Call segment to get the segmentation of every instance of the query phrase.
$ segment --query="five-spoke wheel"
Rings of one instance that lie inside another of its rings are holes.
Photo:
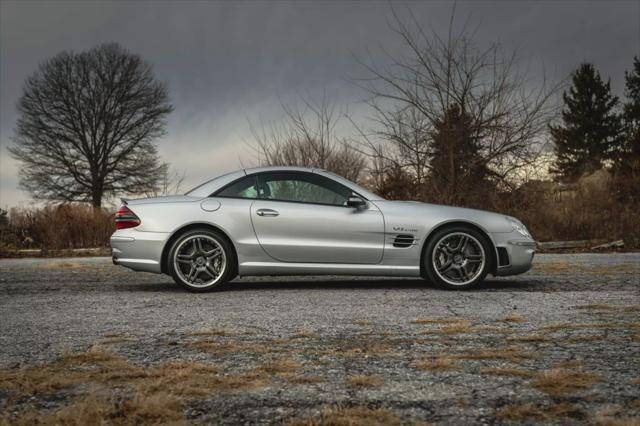
[[[203,229],[190,231],[180,236],[174,243],[169,255],[170,271],[175,281],[190,290],[197,291],[207,291],[229,280],[232,275],[230,271],[233,267],[233,253],[227,241],[215,232]]]
[[[437,231],[430,239],[427,245],[423,262],[427,278],[446,287],[455,288],[469,287],[483,280],[489,270],[489,265],[491,258],[491,247],[486,237],[474,229],[465,227],[450,227]]]

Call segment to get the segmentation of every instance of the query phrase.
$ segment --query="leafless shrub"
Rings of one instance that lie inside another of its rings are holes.
[[[109,238],[115,229],[113,215],[104,209],[98,209],[82,204],[63,204],[55,206],[48,206],[37,208],[12,209],[9,224],[2,232],[0,243],[0,251],[24,248],[38,248],[49,250],[97,247],[107,247]]]
[[[301,96],[301,106],[289,106],[282,101],[281,105],[285,115],[284,122],[278,125],[268,126],[264,124],[259,127],[252,125],[252,130],[256,143],[254,147],[260,164],[271,166],[292,166],[315,167],[334,172],[353,181],[359,181],[365,168],[366,160],[364,156],[349,145],[346,139],[339,137],[336,131],[340,116],[336,109],[336,104],[325,96],[319,103],[315,103]]]

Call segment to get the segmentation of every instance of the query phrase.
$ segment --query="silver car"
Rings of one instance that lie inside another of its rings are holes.
[[[237,276],[276,275],[356,275],[421,277],[448,288],[462,289],[478,284],[489,274],[501,276],[523,273],[530,269],[535,249],[535,243],[525,226],[515,218],[490,212],[422,203],[386,200],[348,180],[324,170],[292,167],[267,167],[236,171],[208,181],[183,195],[125,201],[116,216],[116,231],[111,238],[113,263],[139,271],[169,274],[186,289],[200,292],[215,289]]]

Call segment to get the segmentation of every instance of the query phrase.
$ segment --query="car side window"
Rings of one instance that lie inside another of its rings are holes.
[[[237,181],[232,183],[216,193],[215,195],[221,197],[242,198],[253,199],[258,198],[257,195],[256,181],[255,176],[248,176]]]
[[[310,203],[341,206],[346,206],[347,199],[352,194],[351,190],[325,177],[316,174],[301,172],[275,172],[258,175],[257,180],[258,194],[261,199]]]

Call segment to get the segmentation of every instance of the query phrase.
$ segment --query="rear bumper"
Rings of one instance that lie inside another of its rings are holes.
[[[491,234],[498,250],[506,254],[506,256],[502,256],[496,269],[495,276],[506,276],[520,274],[526,272],[531,269],[536,247],[535,241],[525,237],[515,231],[510,233],[501,233]]]
[[[143,232],[137,231],[134,229],[117,230],[110,238],[110,243],[112,250],[112,259],[114,264],[124,266],[137,271],[141,271],[157,273],[161,273],[161,262],[162,252],[167,240],[169,237],[169,233]]]

